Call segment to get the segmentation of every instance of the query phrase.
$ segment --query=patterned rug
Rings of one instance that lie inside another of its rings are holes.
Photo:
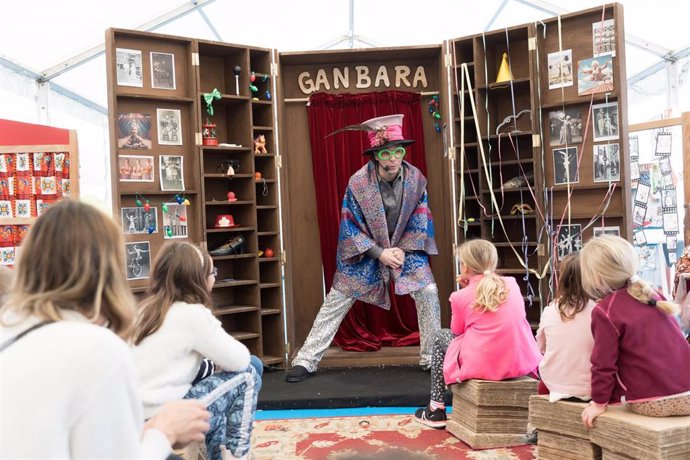
[[[536,447],[530,446],[485,450],[472,450],[465,444],[445,431],[426,427],[412,420],[410,415],[372,415],[370,416],[318,418],[256,421],[252,438],[252,452],[257,460],[280,459],[333,460],[377,459],[396,460],[448,460],[536,460]]]

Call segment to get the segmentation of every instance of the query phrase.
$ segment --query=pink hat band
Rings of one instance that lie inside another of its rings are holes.
[[[402,125],[385,125],[367,133],[369,142],[371,147],[377,147],[391,141],[403,140],[402,131]]]

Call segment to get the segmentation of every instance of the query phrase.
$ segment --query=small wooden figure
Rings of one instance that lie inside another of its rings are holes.
[[[259,134],[255,136],[254,141],[254,153],[256,154],[267,153],[265,136],[264,134]]]

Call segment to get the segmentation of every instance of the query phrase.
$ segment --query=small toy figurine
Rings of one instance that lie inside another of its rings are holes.
[[[259,134],[255,136],[254,141],[254,153],[256,154],[267,153],[265,136],[264,134]]]

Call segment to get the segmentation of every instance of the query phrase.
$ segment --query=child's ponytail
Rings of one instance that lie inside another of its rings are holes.
[[[627,291],[632,297],[641,302],[657,308],[661,311],[668,315],[675,315],[680,313],[680,307],[672,301],[657,299],[653,290],[647,282],[635,275],[629,279],[629,285]]]
[[[501,304],[506,301],[508,293],[507,288],[502,278],[490,270],[486,270],[483,277],[478,283],[476,292],[477,296],[474,305],[474,309],[483,312],[495,312]]]
[[[484,275],[477,285],[474,309],[484,312],[488,311],[493,312],[497,310],[499,306],[505,302],[507,298],[508,292],[506,285],[502,278],[495,273],[498,259],[496,248],[491,242],[480,239],[466,241],[458,248],[459,256],[463,264],[474,273]]]

